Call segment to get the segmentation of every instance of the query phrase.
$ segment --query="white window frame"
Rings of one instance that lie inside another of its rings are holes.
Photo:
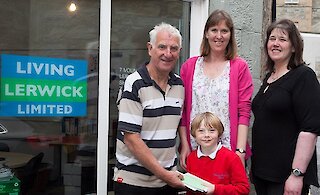
[[[299,2],[299,0],[285,0],[285,4],[298,4]]]
[[[195,56],[200,54],[200,46],[202,39],[204,26],[208,16],[209,8],[209,0],[192,0],[191,2],[191,6],[190,27],[190,51],[189,53],[190,57]]]
[[[111,0],[100,0],[100,31],[99,54],[99,84],[98,88],[99,92],[98,97],[98,127],[97,150],[97,195],[107,195],[108,193],[107,187],[108,177],[108,140],[109,118],[109,99],[105,97],[109,97],[110,77],[110,50],[111,22]],[[203,29],[208,15],[209,0],[188,0],[191,1],[190,42],[190,56],[199,55],[199,50],[202,38]]]
[[[111,0],[100,0],[100,33],[99,56],[99,84],[98,88],[99,92],[98,97],[98,127],[97,150],[97,195],[107,195],[108,169],[108,140],[109,118],[109,99],[105,97],[109,97],[109,91],[110,83],[109,85],[110,75],[110,45],[111,23]]]

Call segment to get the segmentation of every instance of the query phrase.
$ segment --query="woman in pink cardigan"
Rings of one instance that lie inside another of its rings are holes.
[[[186,169],[186,159],[190,152],[197,146],[190,132],[190,124],[192,120],[197,114],[205,112],[212,112],[220,118],[225,128],[224,132],[220,139],[221,144],[235,152],[240,158],[243,164],[247,158],[252,154],[247,141],[249,124],[251,113],[251,99],[253,91],[252,79],[248,65],[245,60],[237,56],[237,47],[234,29],[233,22],[229,14],[222,10],[217,10],[211,13],[207,20],[204,31],[201,46],[201,56],[193,57],[189,58],[182,66],[180,74],[185,86],[185,101],[180,128],[184,128],[186,135],[180,137],[181,144],[180,147],[180,164],[182,168]]]

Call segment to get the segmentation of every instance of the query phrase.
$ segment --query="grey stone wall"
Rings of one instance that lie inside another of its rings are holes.
[[[312,32],[316,33],[320,33],[320,1],[318,0],[313,0],[312,3],[313,1],[312,12]]]
[[[278,6],[277,9],[277,19],[286,18],[291,19],[296,24],[300,31],[305,32],[309,32],[313,29],[311,28],[312,16],[312,7],[310,6]]]
[[[249,65],[252,75],[254,81],[255,89],[256,93],[260,85],[261,59],[261,55],[262,41],[261,36],[263,24],[262,25],[263,17],[263,1],[255,0],[250,1],[242,0],[235,1],[231,0],[223,0],[225,1],[217,0],[210,0],[209,11],[210,12],[216,9],[224,9],[232,16],[234,23],[236,31],[236,37],[239,51],[239,55],[247,61]]]
[[[300,0],[298,4],[286,4],[285,5],[284,0],[278,0],[277,3],[277,17],[278,19],[283,18],[289,18],[294,21],[297,25],[300,31],[305,32],[316,33],[320,33],[320,1],[318,0]]]

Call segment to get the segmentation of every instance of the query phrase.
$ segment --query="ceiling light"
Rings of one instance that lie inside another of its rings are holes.
[[[75,3],[73,2],[71,2],[68,8],[70,12],[72,12],[76,11],[77,7]]]

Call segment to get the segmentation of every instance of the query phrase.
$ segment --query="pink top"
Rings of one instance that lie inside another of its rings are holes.
[[[230,76],[229,99],[230,128],[231,150],[236,151],[237,141],[238,125],[241,124],[249,126],[251,113],[251,100],[253,92],[253,88],[252,79],[248,65],[245,60],[239,57],[235,57],[237,58],[230,60]],[[192,103],[192,85],[195,66],[198,56],[189,58],[182,66],[180,73],[181,79],[183,80],[185,88],[185,96],[184,109],[182,115],[181,126],[185,126],[187,130],[186,134],[190,149],[191,149],[190,140],[190,118]],[[251,149],[247,143],[246,154],[246,159],[251,155]]]

